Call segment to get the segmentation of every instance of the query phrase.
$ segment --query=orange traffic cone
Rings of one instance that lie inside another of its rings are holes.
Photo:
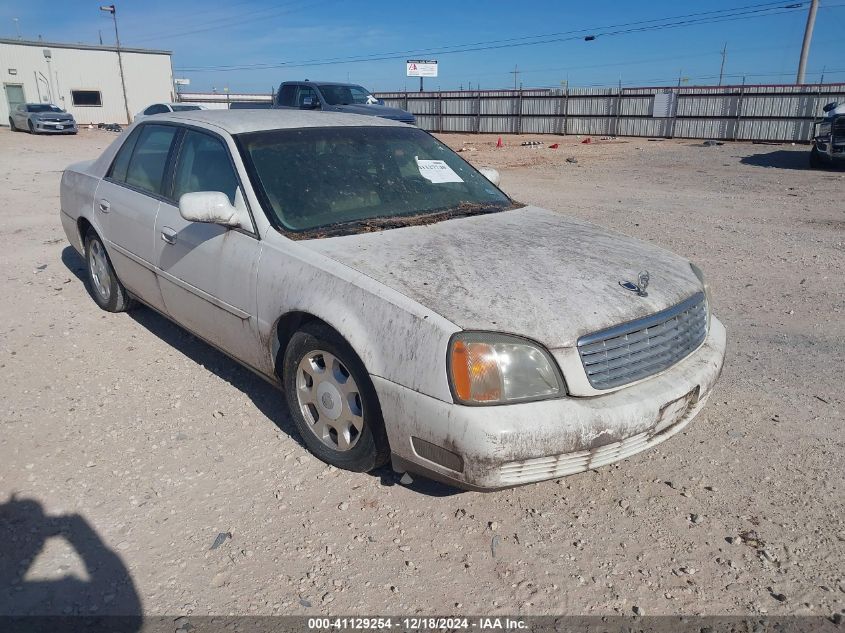
[[[497,148],[502,148],[503,146],[502,138],[500,137],[499,136],[496,145]]]

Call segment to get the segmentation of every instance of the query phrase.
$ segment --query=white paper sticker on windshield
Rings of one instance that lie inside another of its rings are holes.
[[[452,170],[448,164],[441,160],[421,160],[417,158],[416,161],[421,175],[426,179],[433,183],[464,182],[460,176]]]

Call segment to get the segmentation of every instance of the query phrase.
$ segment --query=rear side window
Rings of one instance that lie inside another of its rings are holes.
[[[229,197],[230,202],[234,205],[238,182],[230,159],[229,152],[220,140],[210,135],[187,129],[182,143],[175,175],[173,198],[178,201],[182,194],[203,191],[222,192]]]
[[[163,179],[171,146],[178,131],[178,127],[159,125],[143,125],[127,168],[126,175],[124,182],[129,185],[157,195],[165,195],[163,188]]]
[[[119,182],[124,182],[126,178],[126,174],[131,156],[141,130],[140,126],[134,130],[126,140],[119,150],[109,171],[108,177]]]

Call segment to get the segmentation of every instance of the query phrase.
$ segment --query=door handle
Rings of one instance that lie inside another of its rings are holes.
[[[110,204],[108,200],[104,199],[100,199],[98,202],[98,206],[101,212],[106,213],[110,212]]]
[[[168,227],[163,227],[161,232],[161,236],[162,240],[169,244],[175,244],[177,240],[177,233],[172,228]]]

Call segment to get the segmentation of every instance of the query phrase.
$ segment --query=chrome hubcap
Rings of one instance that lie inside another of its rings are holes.
[[[110,297],[111,276],[109,270],[109,266],[103,246],[97,239],[90,242],[89,268],[94,287],[104,301],[108,301]]]
[[[312,432],[325,445],[335,450],[346,451],[354,447],[359,439],[364,427],[362,400],[357,385],[348,370],[338,358],[326,351],[314,350],[306,355],[298,364],[296,379],[296,390],[299,407]]]

